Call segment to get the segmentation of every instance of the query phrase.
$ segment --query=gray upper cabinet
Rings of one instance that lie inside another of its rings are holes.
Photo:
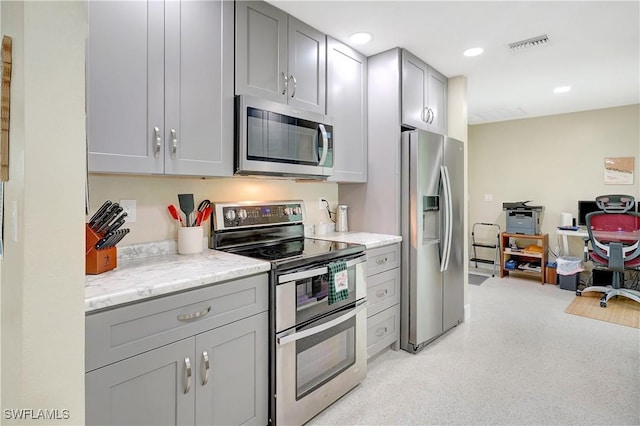
[[[327,114],[333,118],[334,136],[334,174],[328,180],[340,182],[367,182],[367,57],[334,39],[327,37]]]
[[[326,106],[326,36],[318,31],[266,2],[258,1],[237,1],[236,6],[235,94],[246,94],[296,106],[308,110],[324,114]]]
[[[447,90],[448,82],[446,77],[406,50],[402,50],[402,123],[411,127],[430,131],[441,134],[447,134]]]
[[[92,1],[87,3],[89,30],[87,56],[87,104],[88,170],[92,172],[141,173],[207,176],[231,176],[233,167],[233,63],[221,59],[233,55],[233,3],[224,1],[198,2],[183,1],[116,2]]]

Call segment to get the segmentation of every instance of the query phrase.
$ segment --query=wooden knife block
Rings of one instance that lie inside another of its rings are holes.
[[[90,228],[88,224],[86,224],[86,239],[85,268],[86,274],[95,275],[111,270],[117,267],[117,250],[115,246],[109,248],[98,250],[93,246],[104,236],[97,233]]]

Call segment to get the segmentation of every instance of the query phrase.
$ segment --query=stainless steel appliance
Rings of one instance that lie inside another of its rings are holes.
[[[336,211],[336,219],[335,230],[338,232],[348,232],[348,214],[347,216],[348,209],[348,205],[338,205]]]
[[[235,173],[243,175],[263,174],[264,175],[325,178],[333,175],[333,129],[330,118],[324,115],[302,110],[286,105],[251,96],[243,95],[236,97],[235,132],[236,141],[235,160]]]
[[[402,220],[402,282],[401,347],[410,352],[418,352],[426,344],[463,321],[464,315],[463,237],[464,155],[462,142],[441,135],[419,130],[402,132],[401,216]]]
[[[271,262],[270,281],[270,424],[299,425],[306,422],[362,381],[366,374],[366,256],[362,245],[305,238],[303,224],[304,206],[301,200],[263,203],[215,203],[210,246],[216,249],[261,259]],[[344,261],[347,268],[348,290],[346,299],[329,304],[329,263]]]

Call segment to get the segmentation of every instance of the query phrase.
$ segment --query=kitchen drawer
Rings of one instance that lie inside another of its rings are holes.
[[[100,367],[182,339],[268,310],[268,278],[266,273],[236,280],[229,281],[176,294],[92,314],[86,315],[86,344],[85,371],[90,371]]]
[[[390,245],[367,250],[367,261],[368,277],[400,266],[400,244],[393,244]]]
[[[374,315],[400,302],[400,268],[395,269],[371,276],[367,277],[367,296],[368,306],[367,310],[368,316]]]
[[[382,350],[399,339],[400,323],[400,308],[398,304],[367,319],[367,356],[369,358]]]

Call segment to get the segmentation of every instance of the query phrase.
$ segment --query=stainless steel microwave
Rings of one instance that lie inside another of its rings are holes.
[[[324,179],[332,175],[334,170],[333,129],[330,117],[325,115],[302,110],[283,104],[246,95],[242,95],[235,98],[235,137],[236,141],[235,158],[235,173],[241,175],[265,175]]]

